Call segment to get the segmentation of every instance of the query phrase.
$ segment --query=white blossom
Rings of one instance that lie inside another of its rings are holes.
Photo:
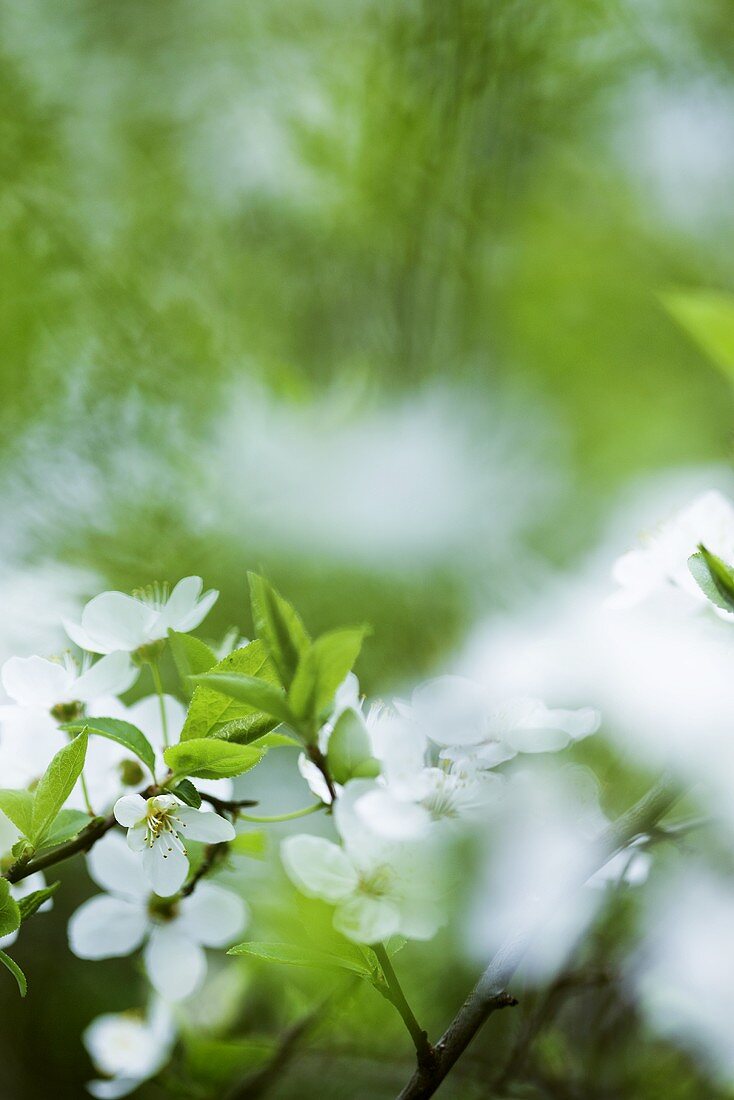
[[[238,894],[202,880],[191,895],[168,902],[152,895],[140,862],[119,833],[109,833],[88,853],[87,864],[91,878],[107,892],[85,901],[69,920],[68,933],[71,950],[80,958],[99,959],[128,955],[145,943],[143,958],[149,979],[158,993],[169,1001],[185,998],[200,987],[206,974],[205,947],[226,947],[245,929],[248,908]]]
[[[98,1072],[105,1075],[103,1079],[89,1081],[87,1090],[98,1100],[116,1100],[131,1093],[145,1081],[157,1074],[169,1060],[175,1040],[175,1031],[171,1010],[162,1000],[156,1000],[147,1014],[132,1012],[103,1014],[92,1021],[83,1034],[83,1041]]]
[[[143,870],[154,892],[162,897],[168,897],[178,892],[187,877],[189,865],[185,844],[186,839],[212,844],[232,840],[236,834],[232,824],[213,812],[195,809],[185,805],[172,794],[157,795],[146,800],[136,793],[121,797],[115,804],[114,813],[118,822],[128,830],[127,841],[132,851],[141,853]]]
[[[443,921],[438,902],[436,853],[426,844],[385,841],[366,828],[354,811],[354,803],[371,784],[358,780],[350,783],[336,803],[334,812],[335,824],[341,836],[342,846],[324,838],[302,834],[286,838],[281,847],[283,864],[291,880],[306,896],[319,898],[335,906],[334,927],[354,942],[371,944],[396,934],[415,939],[430,939]]]
[[[616,560],[612,574],[619,587],[607,602],[608,606],[616,608],[631,607],[664,590],[678,589],[700,603],[706,602],[706,598],[691,574],[687,561],[702,543],[712,552],[728,562],[734,562],[734,505],[718,491],[710,490],[697,497],[694,501],[641,540],[641,546],[626,553]]]
[[[64,626],[70,638],[81,648],[90,652],[107,654],[118,650],[132,652],[166,638],[169,629],[185,632],[192,630],[201,623],[218,597],[218,592],[212,589],[202,595],[203,581],[198,577],[193,576],[181,579],[169,595],[166,587],[154,586],[151,590],[133,596],[117,591],[109,591],[96,596],[84,607],[80,625],[65,621]]]

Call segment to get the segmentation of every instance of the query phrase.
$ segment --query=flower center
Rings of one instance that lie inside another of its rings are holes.
[[[169,582],[155,582],[142,588],[134,589],[131,594],[136,599],[145,604],[155,611],[161,611],[167,603],[171,593],[171,588]]]
[[[149,896],[147,908],[150,918],[157,923],[166,923],[175,919],[179,913],[179,903],[177,899],[173,898],[162,898],[156,895]]]
[[[368,874],[360,876],[359,887],[361,892],[371,897],[378,898],[384,896],[388,891],[392,877],[389,868],[385,867],[377,867]]]
[[[84,712],[84,705],[79,701],[71,701],[73,702],[60,703],[56,704],[50,709],[50,713],[54,720],[60,723],[68,723],[76,720],[82,717]]]

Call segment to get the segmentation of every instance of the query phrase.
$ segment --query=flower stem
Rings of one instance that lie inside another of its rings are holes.
[[[271,815],[265,816],[248,814],[238,810],[238,817],[245,821],[256,823],[277,823],[292,820],[306,816],[324,808],[323,802],[317,802],[307,807],[287,813],[279,815]]]
[[[165,748],[169,747],[169,736],[162,681],[157,660],[150,662],[151,675],[153,680],[155,690],[158,697],[162,728],[163,743]]]
[[[383,994],[395,1007],[403,1020],[415,1046],[419,1066],[427,1066],[431,1064],[435,1056],[435,1052],[428,1039],[427,1032],[421,1027],[408,1003],[387,952],[383,944],[373,944],[372,948],[379,962],[387,987]]]
[[[83,771],[80,775],[80,782],[82,793],[87,811],[92,818],[97,817],[92,806],[86,781]]]

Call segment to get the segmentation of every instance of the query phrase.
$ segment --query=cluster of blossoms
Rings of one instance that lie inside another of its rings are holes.
[[[218,596],[189,576],[169,592],[158,588],[145,594],[102,593],[85,606],[79,624],[66,623],[67,632],[82,654],[52,661],[38,656],[10,658],[0,673],[7,700],[0,713],[0,763],[9,786],[0,791],[6,875],[16,899],[37,898],[33,912],[51,903],[33,859],[68,845],[85,853],[89,875],[101,892],[84,902],[68,922],[69,947],[81,959],[97,960],[139,952],[152,989],[146,1013],[101,1016],[85,1032],[85,1042],[102,1077],[88,1085],[95,1097],[123,1096],[161,1070],[174,1047],[181,1006],[206,980],[206,949],[230,947],[248,925],[248,905],[231,884],[211,880],[237,849],[237,822],[285,820],[322,810],[333,839],[311,832],[288,835],[279,847],[283,869],[297,890],[332,907],[335,935],[378,953],[392,937],[429,940],[446,919],[444,857],[456,840],[495,833],[521,806],[517,834],[539,809],[519,761],[556,753],[597,731],[601,716],[592,708],[556,709],[535,698],[508,698],[461,676],[441,676],[417,687],[408,698],[367,707],[352,669],[360,650],[363,630],[336,630],[312,640],[292,607],[260,577],[250,577],[255,640],[213,648],[188,633],[200,624]],[[232,782],[258,764],[269,750],[298,750],[297,770],[317,800],[302,811],[260,818],[243,813]],[[648,856],[634,849],[616,855],[593,882],[645,879]],[[169,645],[189,706],[162,688],[159,661]],[[586,843],[606,822],[596,802],[572,828]],[[535,862],[517,911],[540,911],[538,880],[544,869]],[[563,797],[551,803],[561,862],[577,869],[558,823]],[[154,690],[130,703],[122,699],[140,679]],[[8,947],[18,927],[6,930]]]

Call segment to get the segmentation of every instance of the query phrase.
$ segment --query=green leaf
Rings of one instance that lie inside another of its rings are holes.
[[[191,776],[204,779],[216,779],[234,777],[252,769],[263,757],[264,751],[253,747],[210,738],[194,739],[171,746],[164,753],[164,759],[176,776]]]
[[[82,830],[90,825],[93,819],[85,812],[69,808],[63,808],[56,816],[44,840],[44,848],[49,848],[66,842],[79,834]]]
[[[0,878],[0,936],[4,936],[16,931],[21,926],[21,914],[19,906],[11,892],[9,882],[4,878]]]
[[[53,757],[45,773],[39,782],[34,795],[30,839],[37,846],[46,835],[75,785],[84,765],[88,740],[86,733],[81,733]]]
[[[714,363],[729,379],[734,379],[734,296],[721,292],[708,290],[674,292],[663,296],[663,303],[673,317]]]
[[[302,718],[318,719],[333,706],[335,692],[356,663],[366,631],[366,627],[335,630],[320,636],[302,655],[289,694],[289,702],[296,715]]]
[[[362,716],[350,708],[342,712],[329,739],[327,754],[327,761],[330,773],[336,782],[342,784],[353,778],[371,778],[379,774],[380,768],[379,763],[372,757],[370,738]]]
[[[239,724],[234,734],[226,739],[245,743],[269,731],[277,724],[277,720],[250,705],[223,695],[202,683],[195,688],[181,735],[181,741],[211,736],[219,736],[219,732],[236,720]],[[277,672],[262,642],[254,641],[230,654],[212,668],[211,673],[241,673],[274,685],[279,684]]]
[[[60,885],[60,881],[56,882],[47,887],[38,890],[20,899],[19,906],[21,921],[23,922],[35,914],[42,905],[52,897]]]
[[[272,1059],[275,1043],[269,1037],[252,1037],[227,1040],[206,1038],[189,1031],[183,1035],[186,1068],[197,1083],[204,1081],[217,1087],[217,1095],[222,1095],[225,1086],[235,1078],[240,1078],[266,1064]]]
[[[180,678],[185,689],[189,690],[188,680],[189,676],[207,672],[217,664],[217,657],[213,650],[201,640],[191,635],[169,629],[168,635],[172,656]]]
[[[61,728],[71,733],[75,734],[85,730],[90,735],[97,735],[119,744],[128,750],[145,764],[155,781],[155,751],[146,737],[137,727],[120,719],[104,717],[94,717],[81,722],[65,724]]]
[[[690,571],[697,583],[708,599],[720,608],[729,612],[734,612],[734,570],[720,558],[707,550],[704,546],[700,544],[699,551],[688,559],[688,563]]]
[[[252,708],[265,713],[282,722],[293,722],[293,717],[281,688],[255,677],[235,672],[226,673],[210,672],[201,676],[191,677],[193,681]]]
[[[267,847],[267,837],[264,831],[258,830],[252,830],[244,832],[238,833],[234,840],[230,842],[230,851],[235,854],[248,856],[248,857],[260,860],[264,859]]]
[[[12,959],[4,952],[0,950],[0,961],[11,973],[15,977],[20,993],[21,997],[25,997],[27,992],[27,981],[23,972],[16,962]]]
[[[32,817],[34,796],[32,792],[26,790],[0,789],[0,809],[16,827],[22,835],[29,837],[32,829]]]
[[[283,943],[246,942],[230,948],[227,954],[238,956],[245,955],[275,962],[304,967],[333,970],[346,970],[368,979],[372,976],[366,962],[361,963],[355,958],[345,958],[316,949]]]
[[[188,779],[183,779],[175,786],[171,788],[172,793],[187,805],[196,809],[200,808],[202,801],[201,796],[195,786]]]
[[[266,748],[289,747],[294,747],[302,748],[302,743],[294,737],[280,732],[271,732],[257,738],[250,742],[253,746]]]
[[[253,573],[248,574],[253,621],[257,635],[264,643],[277,669],[284,686],[289,687],[294,676],[301,656],[309,646],[309,637],[300,618],[293,607],[276,591],[264,577]]]

